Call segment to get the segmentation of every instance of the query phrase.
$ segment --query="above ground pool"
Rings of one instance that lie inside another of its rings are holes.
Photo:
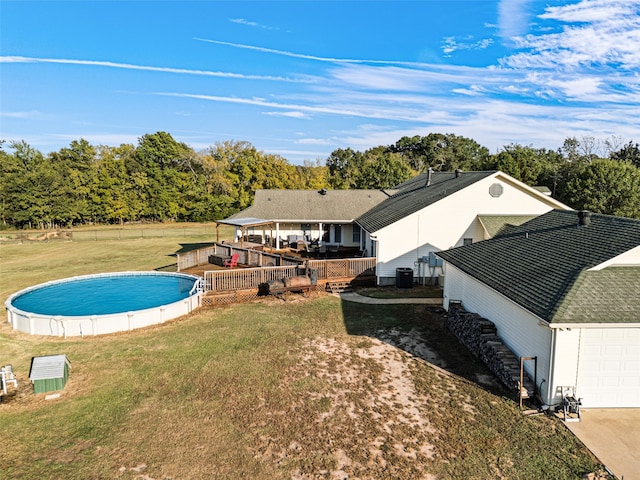
[[[31,287],[16,293],[7,299],[8,320],[15,329],[31,334],[64,336],[95,335],[129,330],[159,323],[187,314],[200,305],[201,291],[201,279],[195,276],[176,273],[138,272],[121,272],[83,276],[49,282]]]

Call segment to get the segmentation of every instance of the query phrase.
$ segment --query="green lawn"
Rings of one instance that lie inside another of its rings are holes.
[[[523,415],[501,389],[477,383],[488,372],[446,331],[440,314],[418,305],[367,305],[344,303],[332,296],[319,294],[309,299],[275,300],[207,309],[160,326],[107,336],[66,339],[30,336],[10,329],[5,314],[0,329],[0,364],[12,363],[21,385],[18,392],[0,406],[0,449],[3,457],[0,478],[95,479],[273,479],[350,478],[391,479],[437,478],[442,479],[577,479],[602,467],[556,418]],[[3,301],[10,293],[30,285],[57,278],[104,271],[154,269],[174,263],[173,254],[188,244],[206,240],[158,238],[129,240],[1,246],[0,291]],[[69,382],[57,400],[33,394],[27,378],[31,356],[65,353],[72,362]]]

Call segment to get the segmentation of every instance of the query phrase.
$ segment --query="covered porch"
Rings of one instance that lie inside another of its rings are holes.
[[[335,257],[346,254],[362,256],[364,252],[362,231],[356,223],[342,223],[320,221],[307,223],[303,222],[281,221],[256,218],[234,218],[217,221],[218,224],[233,226],[235,230],[234,242],[244,247],[245,243],[277,251],[289,251],[299,253],[306,256]]]

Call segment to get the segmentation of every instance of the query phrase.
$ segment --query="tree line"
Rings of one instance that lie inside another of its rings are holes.
[[[3,228],[50,228],[89,224],[120,224],[132,222],[191,221],[199,222],[219,220],[249,206],[257,189],[374,189],[389,188],[431,168],[437,171],[501,170],[531,186],[547,186],[557,199],[576,209],[586,209],[599,213],[640,218],[640,145],[613,138],[600,142],[590,137],[567,139],[556,151],[515,144],[505,146],[495,154],[471,139],[451,134],[430,133],[426,136],[403,137],[393,145],[375,147],[362,152],[348,148],[334,150],[327,159],[294,166],[281,156],[262,152],[245,141],[224,141],[198,152],[164,132],[140,136],[137,145],[124,144],[117,147],[95,146],[83,139],[71,142],[69,146],[45,155],[23,142],[0,142],[0,216]]]

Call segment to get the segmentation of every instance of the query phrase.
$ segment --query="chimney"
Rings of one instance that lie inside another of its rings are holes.
[[[459,178],[460,175],[462,171],[460,170],[462,169],[456,169],[455,172],[455,178]]]
[[[585,226],[590,224],[591,222],[591,212],[590,212],[586,210],[582,210],[578,212],[578,225],[581,226]]]
[[[426,186],[430,186],[432,181],[433,170],[432,167],[429,167],[427,171],[427,179]]]

